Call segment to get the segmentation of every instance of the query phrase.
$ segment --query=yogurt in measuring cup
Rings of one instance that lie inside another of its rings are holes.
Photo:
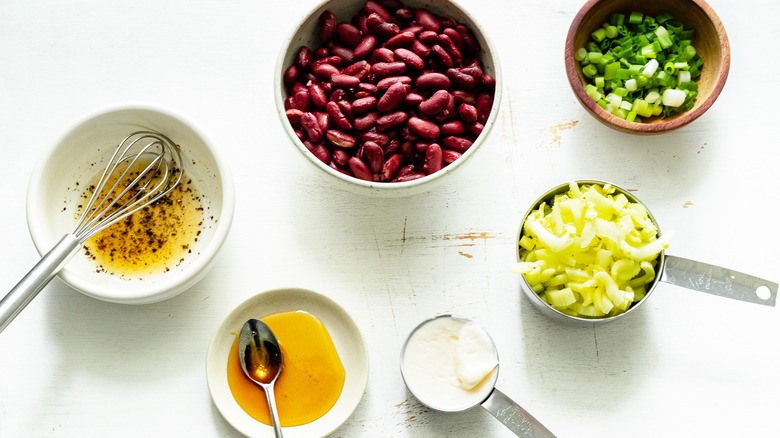
[[[442,315],[422,323],[411,333],[404,346],[401,358],[401,369],[404,380],[409,390],[422,403],[432,408],[443,411],[460,411],[480,404],[489,396],[497,379],[498,357],[494,343],[486,331],[471,320],[451,315]]]

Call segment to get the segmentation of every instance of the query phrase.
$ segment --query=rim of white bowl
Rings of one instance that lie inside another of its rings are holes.
[[[439,180],[457,169],[480,149],[496,121],[503,92],[503,81],[499,59],[495,45],[477,20],[467,11],[456,2],[451,0],[444,0],[444,3],[449,3],[471,21],[474,29],[478,29],[487,47],[493,62],[493,75],[496,83],[490,115],[484,126],[483,132],[476,138],[472,145],[461,157],[437,172],[415,180],[402,182],[371,182],[348,176],[334,170],[310,153],[296,135],[285,114],[282,80],[283,71],[287,68],[284,63],[288,48],[304,22],[315,16],[319,16],[333,0],[323,0],[301,19],[290,34],[285,39],[280,50],[275,67],[273,87],[276,109],[284,130],[298,150],[310,162],[338,181],[341,187],[348,190],[399,195],[409,195],[425,191],[432,187],[429,183]],[[436,8],[439,4],[431,4]]]
[[[37,162],[29,179],[26,200],[26,209],[28,230],[38,253],[42,256],[51,249],[50,242],[45,242],[40,231],[44,226],[38,218],[43,212],[39,211],[38,194],[44,178],[43,172],[52,156],[65,138],[77,128],[96,118],[112,113],[127,111],[142,111],[161,114],[177,121],[190,130],[201,140],[213,157],[219,171],[222,190],[222,207],[216,229],[209,245],[203,248],[184,273],[150,285],[139,284],[130,297],[125,292],[119,293],[112,288],[100,286],[85,280],[67,269],[67,264],[56,274],[67,284],[85,295],[105,301],[129,304],[145,304],[162,301],[184,292],[200,280],[208,271],[213,260],[225,242],[233,220],[235,205],[235,191],[233,179],[230,169],[210,140],[201,130],[180,113],[158,105],[139,102],[126,102],[104,106],[88,112],[77,118],[58,134]]]

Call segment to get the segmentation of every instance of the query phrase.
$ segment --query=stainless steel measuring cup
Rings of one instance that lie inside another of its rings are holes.
[[[444,314],[426,320],[419,324],[408,336],[402,348],[400,358],[401,375],[408,390],[424,405],[434,410],[445,412],[461,412],[480,405],[519,437],[527,437],[552,438],[556,436],[551,432],[528,412],[502,392],[494,387],[498,377],[498,363],[490,375],[485,378],[490,380],[487,383],[485,397],[468,406],[460,406],[456,408],[439,405],[420,397],[418,389],[409,383],[408,371],[405,364],[405,359],[410,340],[417,331],[433,321],[443,318],[452,318],[468,324],[474,324],[482,330],[490,341],[496,361],[498,362],[498,353],[494,342],[488,333],[473,321],[467,318],[449,314]]]
[[[523,274],[521,282],[523,290],[533,304],[544,314],[558,321],[572,325],[601,324],[610,322],[629,314],[647,300],[657,285],[661,281],[694,290],[719,296],[762,305],[775,306],[778,288],[778,284],[773,282],[729,269],[666,254],[662,250],[657,259],[656,277],[648,288],[646,295],[639,301],[632,304],[627,311],[614,316],[602,318],[585,318],[568,315],[557,310],[543,301],[532,289]],[[517,245],[523,235],[524,225],[528,217],[543,202],[550,203],[556,195],[564,193],[569,190],[569,182],[551,188],[536,200],[526,212],[520,225],[515,242]],[[587,184],[610,185],[633,202],[645,205],[628,191],[613,184],[597,180],[581,180],[573,182],[579,185]],[[645,207],[649,216],[660,232],[660,228],[657,221],[650,211]],[[520,262],[520,249],[519,244],[516,249],[516,257]]]

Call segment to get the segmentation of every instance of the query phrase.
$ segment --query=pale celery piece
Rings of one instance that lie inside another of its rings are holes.
[[[604,318],[622,313],[645,296],[648,286],[655,280],[658,255],[668,246],[669,233],[659,238],[657,227],[643,205],[632,201],[612,185],[570,183],[568,192],[554,196],[551,206],[544,202],[529,215],[524,224],[519,242],[520,262],[512,265],[510,270],[524,275],[531,288],[548,304],[562,313],[585,318]]]

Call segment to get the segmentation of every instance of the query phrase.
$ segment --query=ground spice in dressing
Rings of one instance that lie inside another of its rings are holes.
[[[204,224],[204,209],[201,197],[190,179],[186,175],[182,175],[182,180],[172,191],[153,204],[137,212],[94,236],[85,243],[84,247],[86,256],[97,264],[97,272],[105,272],[122,277],[139,277],[166,272],[182,263],[187,255],[193,252],[193,246],[197,243]],[[81,195],[85,205],[96,188],[98,174],[94,184],[90,184]],[[78,205],[78,217],[83,212],[84,205]],[[109,189],[115,181],[110,181],[104,186]],[[135,175],[130,175],[127,182],[131,181]],[[103,197],[108,190],[104,189]]]

